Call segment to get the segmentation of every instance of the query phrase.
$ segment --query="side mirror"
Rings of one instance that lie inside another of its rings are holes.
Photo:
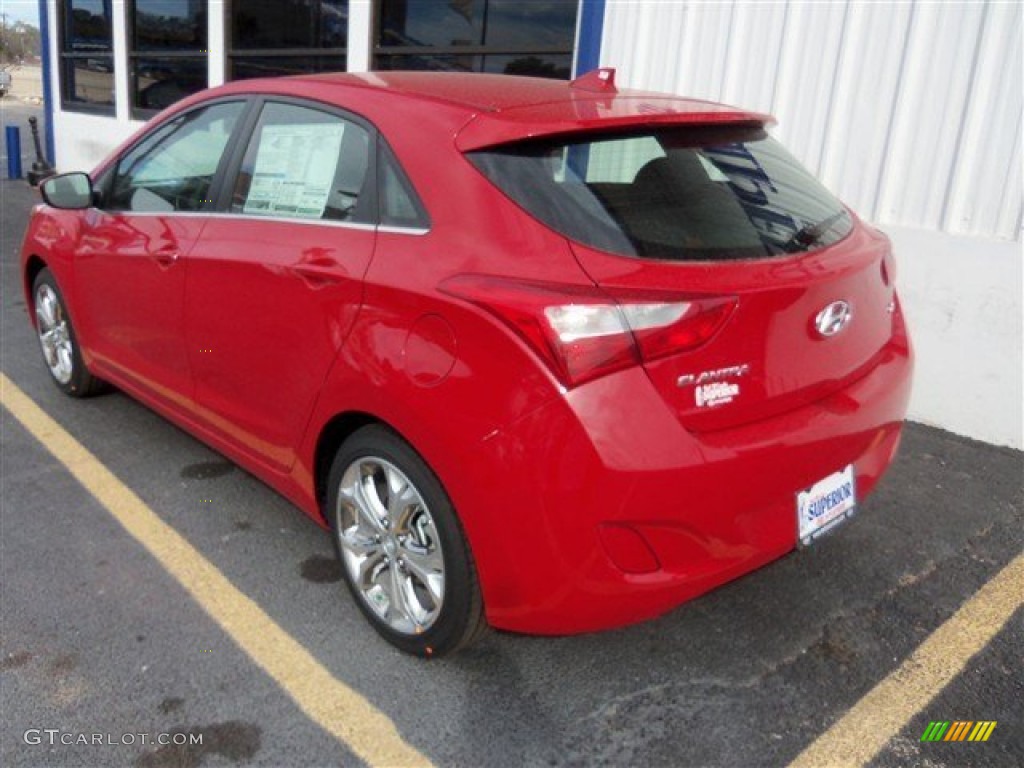
[[[39,187],[44,201],[50,206],[60,209],[83,209],[91,207],[94,201],[94,194],[91,180],[87,173],[80,172],[73,172],[52,177],[44,181]]]

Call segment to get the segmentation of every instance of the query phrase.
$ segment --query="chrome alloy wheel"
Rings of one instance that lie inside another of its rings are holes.
[[[336,530],[344,563],[352,582],[363,599],[375,614],[394,631],[408,635],[420,634],[432,626],[440,614],[445,590],[444,562],[440,537],[430,512],[420,493],[404,473],[388,461],[375,457],[361,457],[347,467],[341,479],[336,510],[337,520]]]
[[[69,383],[73,374],[74,356],[73,344],[63,306],[52,287],[44,283],[38,286],[35,297],[35,312],[38,336],[46,363],[52,375],[60,385],[65,385]]]

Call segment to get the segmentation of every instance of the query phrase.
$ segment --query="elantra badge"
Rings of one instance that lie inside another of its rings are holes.
[[[744,363],[705,371],[698,374],[686,374],[680,375],[677,379],[677,386],[682,387],[693,385],[695,384],[699,385],[730,378],[746,376],[750,370],[750,364]]]
[[[815,328],[822,337],[833,337],[847,326],[852,318],[852,309],[846,301],[835,301],[827,306],[818,313],[815,319]]]

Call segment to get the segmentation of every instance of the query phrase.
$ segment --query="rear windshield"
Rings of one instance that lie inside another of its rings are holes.
[[[573,240],[598,249],[629,256],[682,261],[762,258],[825,247],[847,236],[853,224],[842,204],[818,183],[780,144],[768,136],[762,128],[672,128],[588,138],[584,141],[554,140],[524,142],[470,153],[468,157],[489,180],[536,218]]]

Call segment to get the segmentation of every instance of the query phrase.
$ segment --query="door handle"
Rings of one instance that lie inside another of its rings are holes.
[[[337,263],[332,262],[331,266],[303,263],[292,265],[289,269],[313,287],[339,283],[345,278],[345,274]]]
[[[153,257],[160,266],[165,267],[169,267],[177,261],[180,255],[178,248],[165,248],[154,253]]]

